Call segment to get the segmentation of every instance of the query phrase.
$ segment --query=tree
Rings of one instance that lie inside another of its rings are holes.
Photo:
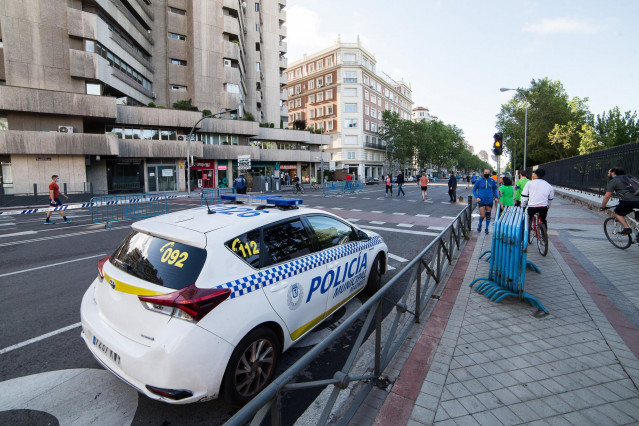
[[[501,107],[501,111],[497,116],[497,127],[504,135],[505,147],[511,152],[516,151],[515,167],[519,169],[523,164],[523,156],[526,98],[528,103],[527,164],[539,164],[576,155],[579,149],[580,141],[577,130],[592,120],[592,116],[587,107],[588,98],[569,98],[561,82],[544,78],[539,80],[532,80],[530,88],[521,90],[507,103]]]
[[[597,115],[596,119],[593,124],[598,139],[601,145],[599,149],[608,148],[629,143],[639,140],[639,123],[636,112],[626,111],[622,117],[618,106],[607,112],[603,112],[601,116]]]

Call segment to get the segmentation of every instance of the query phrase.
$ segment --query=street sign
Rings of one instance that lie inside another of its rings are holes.
[[[251,156],[249,155],[239,155],[238,158],[238,168],[241,170],[249,170],[251,167]]]

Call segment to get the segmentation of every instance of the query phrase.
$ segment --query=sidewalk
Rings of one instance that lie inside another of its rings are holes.
[[[394,384],[385,390],[377,389],[371,392],[350,423],[354,425],[395,425],[440,424],[444,425],[557,424],[626,424],[639,423],[639,247],[633,245],[627,250],[616,249],[607,241],[602,228],[604,216],[557,196],[549,212],[550,252],[542,258],[534,245],[529,248],[528,258],[540,268],[542,274],[526,271],[526,291],[539,299],[551,314],[539,320],[533,316],[534,308],[511,297],[496,304],[467,286],[474,278],[488,276],[488,263],[477,257],[491,246],[491,236],[475,232],[463,252],[433,312],[410,351],[408,357],[387,369],[400,371],[398,377],[389,377]],[[584,197],[583,204],[598,205],[597,197]]]

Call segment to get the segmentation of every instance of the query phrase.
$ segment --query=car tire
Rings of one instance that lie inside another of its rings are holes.
[[[230,359],[225,372],[222,386],[223,398],[232,403],[244,405],[270,384],[274,377],[281,350],[281,344],[275,332],[267,327],[260,327],[253,330],[245,336],[235,348]]]
[[[368,295],[372,295],[376,293],[381,287],[382,269],[382,255],[378,254],[375,258],[368,279],[366,286],[364,290],[364,294]]]

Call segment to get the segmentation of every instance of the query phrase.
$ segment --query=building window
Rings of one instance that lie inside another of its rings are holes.
[[[293,87],[289,87],[288,92],[289,96],[293,96],[294,92],[294,88]]]
[[[0,131],[5,130],[9,130],[8,123],[8,119],[6,115],[2,114],[0,114]]]
[[[356,153],[353,151],[348,151],[347,154],[347,159],[350,160],[355,160],[356,158]]]
[[[316,96],[317,98],[317,102],[321,102],[324,101],[323,93],[321,91],[319,94],[318,92]]]
[[[85,40],[85,51],[90,52],[95,52],[95,42],[92,40]],[[0,39],[0,49],[2,46],[2,42]]]
[[[332,82],[332,74],[329,74],[325,76],[325,81],[327,85],[332,84],[333,80]]]
[[[259,4],[257,1],[255,4],[255,11],[258,12],[259,12]]]
[[[317,108],[316,109],[316,117],[320,117],[324,115],[324,109],[323,107],[319,107]]]
[[[301,99],[299,98],[295,100],[295,107],[297,108],[301,107]]]
[[[365,115],[370,115],[370,109],[369,105],[366,105],[364,106],[365,110]]]
[[[357,96],[357,88],[345,88],[344,91],[344,96],[346,97]]]
[[[314,89],[315,85],[315,81],[313,80],[309,80],[308,83],[308,89],[310,90]]]
[[[171,58],[170,61],[170,63],[175,65],[186,66],[187,64],[188,63],[184,60],[182,60]]]
[[[370,130],[370,122],[369,120],[365,120],[365,130]],[[367,137],[368,139],[368,136]]]
[[[309,118],[315,118],[315,109],[310,109],[309,112]]]
[[[295,86],[295,94],[300,94],[301,92],[301,85],[299,84]]]
[[[323,69],[323,60],[319,60],[318,62],[317,60],[317,69],[319,70]]]
[[[289,109],[293,109],[294,105],[293,101],[289,101],[288,104]]]
[[[348,128],[357,128],[357,119],[346,119],[345,122],[345,127]]]
[[[176,85],[171,85],[171,90],[174,91],[186,92],[187,91],[187,87],[186,86]]]
[[[370,97],[370,101],[374,104],[377,103],[377,99],[376,95],[375,95],[371,93]]]
[[[120,70],[132,78],[146,89],[150,91],[152,90],[152,86],[151,82],[130,66],[123,61],[102,45],[96,41],[95,46],[95,52],[101,56],[109,62],[109,65]]]
[[[344,83],[357,83],[357,75],[356,71],[345,71],[344,74]]]
[[[301,68],[299,68],[295,70],[295,77],[300,77],[301,75]]]
[[[13,184],[12,168],[11,161],[11,157],[8,155],[0,155],[0,186],[3,184]],[[2,121],[2,116],[0,116],[0,128],[2,128]]]
[[[332,131],[333,129],[333,120],[330,120],[325,122],[325,127],[326,131]]]
[[[326,66],[328,67],[332,66],[332,56],[331,58],[330,56],[325,59],[326,61]]]
[[[314,63],[313,65],[312,63],[307,65],[307,72],[310,73],[314,72]]]
[[[371,117],[376,118],[377,112],[375,108],[371,108],[371,111],[370,116],[373,116]]]
[[[377,118],[380,120],[382,120],[382,112],[380,109],[377,114]]]
[[[308,103],[315,103],[315,95],[309,95],[308,99]]]
[[[343,57],[344,64],[355,64],[356,60],[356,55],[352,53],[345,53],[344,52]]]
[[[317,79],[317,87],[320,88],[323,86],[323,79],[324,78],[320,77],[318,78]]]
[[[332,115],[334,110],[333,105],[330,105],[326,107],[326,111],[327,115]]]
[[[172,7],[168,7],[169,12],[170,12],[181,15],[186,16],[186,11],[184,10]]]
[[[101,84],[97,83],[86,83],[86,94],[90,95],[94,95],[98,96],[102,95],[101,86]]]
[[[377,132],[377,124],[373,122],[371,122],[371,131],[376,132]]]
[[[172,39],[184,41],[186,40],[186,36],[180,34],[169,32],[168,35],[168,37]]]
[[[325,93],[325,99],[327,99],[328,100],[333,98],[333,91],[331,90],[327,90]]]
[[[258,73],[260,70],[260,62],[256,62],[255,64],[255,68]]]
[[[355,103],[348,103],[344,104],[344,112],[357,112],[357,104]]]
[[[239,89],[239,85],[235,84],[227,83],[226,86],[226,91],[229,93],[240,93]]]

